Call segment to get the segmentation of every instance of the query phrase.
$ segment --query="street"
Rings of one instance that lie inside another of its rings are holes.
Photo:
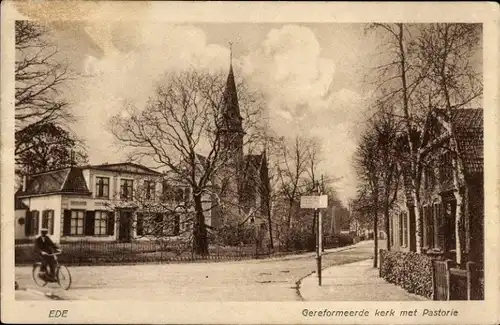
[[[256,260],[232,262],[180,264],[70,267],[73,280],[72,287],[67,291],[63,291],[54,283],[40,289],[33,281],[30,267],[16,267],[16,278],[21,288],[56,294],[60,299],[75,300],[111,300],[115,299],[126,300],[161,301],[292,301],[301,299],[297,291],[297,281],[316,270],[316,260],[313,254],[270,260]],[[340,251],[326,252],[323,256],[323,268],[334,265],[350,263],[371,258],[373,254],[373,241],[367,241]]]

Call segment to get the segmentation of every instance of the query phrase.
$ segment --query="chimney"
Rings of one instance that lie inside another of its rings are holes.
[[[27,176],[25,175],[23,175],[22,190],[24,193],[26,190]]]

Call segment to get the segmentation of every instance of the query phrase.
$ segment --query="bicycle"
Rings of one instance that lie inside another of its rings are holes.
[[[39,286],[42,287],[49,283],[53,283],[57,282],[62,289],[67,290],[70,288],[72,282],[70,270],[64,265],[59,263],[57,259],[57,255],[61,255],[62,251],[57,252],[52,254],[48,254],[49,256],[53,256],[56,264],[54,273],[56,277],[52,278],[48,277],[47,271],[42,271],[42,262],[37,262],[33,264],[32,274],[34,282]],[[46,269],[48,268],[48,265],[45,265]]]

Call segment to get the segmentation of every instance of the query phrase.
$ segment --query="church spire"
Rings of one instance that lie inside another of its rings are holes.
[[[232,47],[233,43],[231,42],[229,42],[230,50],[230,68],[232,71]]]
[[[237,91],[235,81],[233,69],[232,64],[232,42],[230,42],[230,64],[229,71],[223,96],[223,100],[222,113],[224,118],[225,130],[228,131],[239,132],[243,132],[242,127],[242,118],[240,114]]]

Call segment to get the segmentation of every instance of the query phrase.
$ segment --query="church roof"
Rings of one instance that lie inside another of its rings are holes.
[[[224,126],[223,128],[228,131],[234,131],[243,132],[242,125],[242,119],[240,112],[238,101],[238,97],[232,64],[230,64],[229,74],[227,78],[226,85],[223,95],[222,108],[222,113]]]

